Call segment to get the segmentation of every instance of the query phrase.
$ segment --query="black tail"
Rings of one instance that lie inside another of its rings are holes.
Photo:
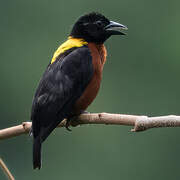
[[[55,121],[48,126],[49,127],[43,128],[40,130],[38,130],[38,134],[35,138],[34,136],[33,147],[33,168],[36,169],[36,168],[40,169],[41,167],[41,150],[42,142],[46,140],[46,139],[52,131],[56,128],[59,123],[59,121]],[[64,119],[63,118],[59,118],[62,119],[60,122]]]
[[[34,137],[33,148],[33,168],[36,169],[36,168],[40,169],[41,167],[41,147],[42,141],[41,143],[40,137],[36,137],[35,139]]]

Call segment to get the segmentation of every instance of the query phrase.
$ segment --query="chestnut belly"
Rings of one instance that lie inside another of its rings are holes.
[[[98,45],[94,43],[88,43],[88,46],[91,53],[92,58],[92,62],[94,70],[94,73],[92,78],[81,97],[76,101],[74,108],[73,113],[78,114],[87,109],[87,108],[92,102],[95,98],[96,97],[99,90],[102,77],[102,73],[104,64],[106,60],[106,49],[104,45],[102,44]]]
[[[86,88],[84,92],[81,96],[76,102],[74,108],[74,112],[75,114],[79,114],[83,111],[87,109],[87,108],[92,102],[95,98],[96,97],[100,87],[101,79],[101,74],[95,72],[90,82]]]

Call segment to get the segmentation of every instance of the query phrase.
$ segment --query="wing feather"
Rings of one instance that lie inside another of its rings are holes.
[[[45,140],[46,138],[59,123],[65,118],[69,116],[72,111],[73,107],[75,103],[82,94],[87,86],[93,75],[94,69],[93,71],[92,58],[90,52],[87,46],[82,46],[84,47],[77,48],[65,56],[58,57],[54,63],[49,65],[44,73],[42,78],[36,91],[35,96],[33,102],[31,117],[33,126],[32,125],[32,130],[34,137],[40,136],[42,140]]]

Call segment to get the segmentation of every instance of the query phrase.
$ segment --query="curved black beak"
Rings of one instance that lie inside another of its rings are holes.
[[[116,22],[112,21],[110,21],[110,22],[105,28],[106,32],[111,35],[127,35],[123,32],[121,31],[123,30],[127,30],[128,28],[126,26]]]

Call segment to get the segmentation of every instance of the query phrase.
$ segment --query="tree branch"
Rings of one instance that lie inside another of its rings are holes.
[[[6,165],[0,157],[0,166],[2,169],[4,173],[8,178],[10,180],[15,180],[13,176],[9,170]]]
[[[79,125],[90,124],[98,124],[115,125],[119,125],[134,126],[134,128],[130,131],[134,132],[143,131],[151,128],[166,127],[180,127],[180,116],[173,115],[154,117],[143,116],[131,115],[119,114],[99,113],[93,113],[91,114],[83,114],[79,116],[72,119],[70,123],[71,126],[74,127]],[[0,140],[9,138],[21,135],[22,134],[26,134],[30,131],[31,127],[31,122],[24,122],[20,125],[0,130]],[[66,119],[65,119],[57,126],[60,127],[65,127],[66,123]]]

